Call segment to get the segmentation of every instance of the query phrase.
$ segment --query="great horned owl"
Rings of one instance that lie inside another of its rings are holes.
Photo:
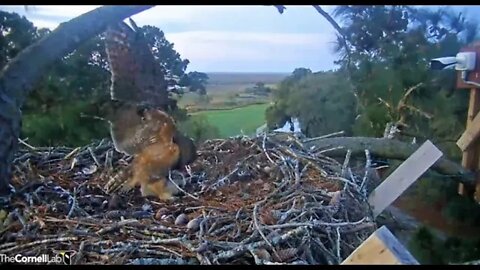
[[[134,156],[131,169],[130,187],[140,184],[143,196],[155,195],[164,200],[169,199],[172,191],[169,187],[165,178],[170,169],[181,169],[195,160],[196,156],[196,149],[193,141],[178,131],[174,120],[165,111],[171,102],[168,96],[167,85],[163,68],[156,62],[150,48],[141,31],[139,31],[132,20],[135,30],[123,22],[108,28],[105,35],[106,48],[111,74],[110,100],[103,100],[100,106],[106,119],[110,124],[111,136],[117,151]]]

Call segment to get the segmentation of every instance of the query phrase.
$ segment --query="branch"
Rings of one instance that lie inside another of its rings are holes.
[[[323,149],[343,146],[343,149],[336,149],[329,152],[329,156],[334,157],[344,157],[348,150],[350,150],[352,156],[357,156],[364,155],[366,148],[373,155],[388,159],[401,160],[406,160],[420,146],[417,144],[412,144],[390,139],[382,138],[354,137],[337,137],[333,138],[326,138],[304,143],[305,147],[309,148],[313,146]],[[460,165],[457,163],[442,157],[431,168],[441,174],[452,176],[451,178],[465,183],[472,183],[475,181],[474,174],[466,170]]]

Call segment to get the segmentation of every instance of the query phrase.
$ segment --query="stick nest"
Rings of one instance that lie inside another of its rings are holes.
[[[171,172],[170,179],[183,179],[182,193],[171,203],[161,202],[154,198],[142,198],[137,188],[124,193],[106,193],[105,186],[111,176],[128,165],[132,158],[115,152],[112,143],[105,140],[77,149],[62,147],[22,147],[14,163],[13,193],[0,209],[0,254],[36,256],[68,250],[76,251],[71,263],[78,264],[339,264],[376,229],[366,198],[365,177],[354,175],[348,165],[348,154],[343,165],[328,156],[328,149],[306,149],[295,136],[270,134],[253,138],[237,137],[224,140],[210,140],[199,145],[198,156],[188,173]]]

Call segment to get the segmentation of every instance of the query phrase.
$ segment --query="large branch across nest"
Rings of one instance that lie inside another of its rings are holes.
[[[336,137],[334,138],[323,138],[316,140],[310,140],[304,143],[306,147],[326,148],[325,149],[335,148],[335,150],[329,151],[329,156],[334,157],[332,156],[344,157],[347,151],[350,150],[352,155],[359,155],[363,156],[365,153],[365,148],[369,150],[371,154],[387,159],[404,160],[408,158],[419,146],[418,144],[412,144],[390,139],[380,138],[358,137]],[[451,175],[453,179],[466,183],[472,183],[475,181],[473,173],[466,170],[457,163],[442,157],[432,166],[432,169],[443,175]],[[342,146],[342,148],[337,147]]]

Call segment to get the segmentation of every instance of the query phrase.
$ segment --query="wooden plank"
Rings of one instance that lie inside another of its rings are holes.
[[[480,138],[480,113],[477,113],[476,115],[470,123],[465,131],[457,141],[456,143],[459,148],[463,151],[466,151],[479,136]]]
[[[462,162],[463,167],[474,172],[479,168],[479,160],[478,156],[479,152],[479,143],[477,142],[471,145],[471,147],[467,148],[466,151],[463,151]],[[466,127],[467,131],[471,127],[473,120],[480,110],[480,89],[470,89],[470,95]],[[463,183],[459,183],[459,195],[467,195],[471,189],[471,188],[466,187]]]
[[[392,265],[418,265],[418,262],[411,254],[398,240],[390,231],[386,226],[383,226],[378,229],[368,238],[341,263],[341,265],[352,265],[364,264],[371,265],[375,264]]]
[[[406,160],[390,175],[370,194],[368,200],[375,217],[377,216],[393,202],[412,184],[436,162],[443,154],[434,144],[427,140],[422,146],[421,146]]]

